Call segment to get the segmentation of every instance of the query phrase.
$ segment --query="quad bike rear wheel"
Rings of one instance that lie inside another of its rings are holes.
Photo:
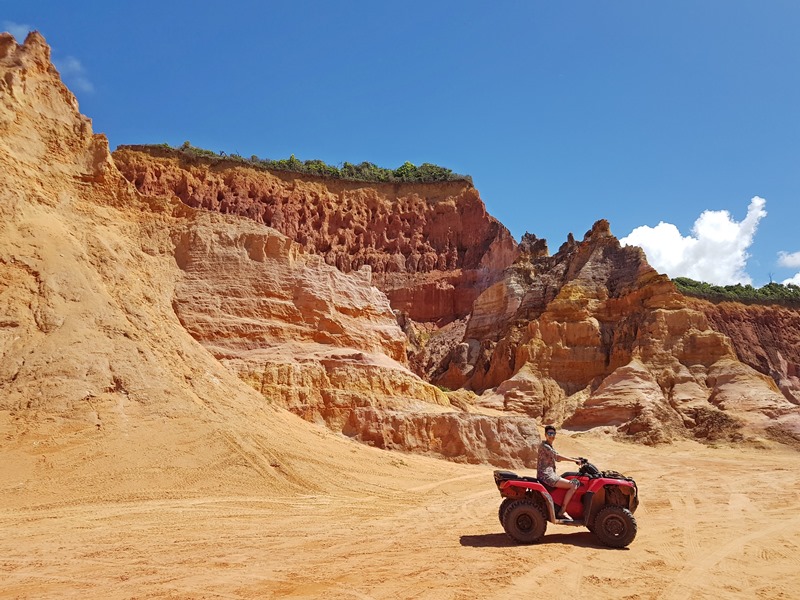
[[[508,536],[518,542],[526,544],[534,543],[540,540],[546,532],[547,522],[539,504],[527,499],[515,500],[507,507],[503,516],[503,527]]]
[[[617,548],[622,548],[628,546],[635,538],[637,531],[637,523],[632,513],[626,508],[618,506],[607,506],[601,509],[594,520],[593,527],[593,532],[603,544]]]
[[[515,501],[510,498],[504,498],[499,507],[498,514],[499,519],[501,526],[503,526],[504,520],[504,516],[505,512],[509,505]]]

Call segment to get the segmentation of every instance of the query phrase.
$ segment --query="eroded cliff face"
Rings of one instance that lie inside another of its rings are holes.
[[[773,378],[786,399],[795,404],[800,404],[800,310],[775,305],[769,306],[751,305],[729,302],[713,303],[708,301],[691,298],[687,300],[690,306],[704,313],[710,322],[711,327],[729,337],[739,360],[763,374]]]
[[[144,194],[179,198],[187,205],[222,213],[240,215],[274,228],[302,246],[308,252],[322,256],[325,262],[346,273],[370,266],[373,283],[387,295],[393,308],[407,314],[413,321],[434,322],[462,317],[470,312],[474,299],[516,258],[516,244],[507,229],[487,213],[476,189],[466,181],[423,184],[368,184],[310,177],[283,172],[259,170],[230,161],[191,160],[175,150],[130,146],[115,150],[113,157],[120,171]]]
[[[223,226],[201,211],[176,241],[176,256],[183,275],[176,285],[173,306],[181,324],[219,360],[266,397],[311,420],[324,421],[339,428],[354,407],[375,404],[400,408],[412,401],[450,406],[445,395],[410,372],[405,365],[405,338],[384,295],[371,285],[368,267],[354,274],[345,274],[323,262],[320,257],[303,253],[295,243],[277,232],[241,219]]]
[[[452,460],[518,465],[539,436],[527,420],[513,417],[488,418],[455,409],[441,391],[416,377],[405,365],[405,338],[385,295],[372,285],[369,267],[345,274],[276,231],[249,219],[193,209],[173,197],[142,196],[115,168],[104,137],[95,134],[49,60],[49,49],[40,34],[32,33],[21,46],[8,33],[0,36],[0,420],[22,436],[45,421],[59,423],[79,441],[101,432],[104,440],[126,439],[143,441],[137,465],[166,465],[185,448],[204,446],[216,469],[232,458],[246,461],[271,483],[286,478],[270,455],[292,455],[292,430],[283,408],[373,444],[449,456]],[[148,430],[163,432],[175,444],[159,449],[148,444]],[[401,434],[385,437],[386,423],[404,423]]]
[[[544,241],[528,235],[517,248],[507,242],[505,230],[499,235],[472,187],[453,183],[428,186],[373,186],[263,172],[233,164],[190,162],[171,151],[122,149],[114,156],[136,188],[179,197],[187,204],[248,215],[252,220],[276,223],[301,244],[345,273],[366,266],[376,269],[371,280],[388,295],[408,342],[407,353],[412,371],[444,388],[472,390],[481,396],[475,405],[580,429],[609,427],[617,434],[653,443],[687,435],[715,439],[739,439],[744,435],[768,435],[781,439],[800,440],[796,417],[796,359],[790,350],[741,352],[735,330],[718,311],[705,311],[677,292],[669,280],[652,270],[640,249],[621,248],[604,221],[598,222],[580,243],[571,238],[551,257]],[[322,379],[294,380],[284,368],[276,379],[297,411],[311,419],[320,419],[354,433],[370,422],[384,432],[359,433],[364,439],[389,440],[385,422],[379,428],[370,410],[339,396],[332,402],[340,417],[323,416],[300,390],[325,387]],[[258,387],[257,370],[229,360],[243,377]],[[757,348],[776,331],[762,321]],[[352,410],[363,416],[356,424]]]
[[[739,360],[729,337],[713,328],[705,312],[679,293],[667,278],[653,271],[639,248],[621,247],[604,220],[597,222],[580,243],[570,239],[554,256],[546,256],[535,238],[522,241],[523,254],[498,283],[486,290],[476,301],[462,340],[449,351],[433,379],[450,388],[467,387],[479,393],[481,405],[532,416],[543,422],[552,422],[578,429],[611,426],[615,432],[653,443],[684,435],[738,439],[744,432],[800,441],[800,410],[782,394],[772,379]],[[790,386],[792,352],[775,355],[775,365],[781,365]]]

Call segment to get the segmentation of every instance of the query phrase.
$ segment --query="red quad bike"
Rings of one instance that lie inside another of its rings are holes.
[[[605,545],[618,548],[627,547],[634,539],[637,532],[637,524],[633,515],[639,503],[637,487],[635,481],[614,471],[602,472],[582,457],[579,471],[563,473],[563,478],[580,482],[566,510],[574,520],[556,518],[567,490],[550,487],[533,477],[523,477],[509,471],[494,470],[494,480],[503,499],[499,509],[499,519],[506,533],[517,542],[528,544],[538,542],[546,532],[547,522],[573,526],[585,526]]]

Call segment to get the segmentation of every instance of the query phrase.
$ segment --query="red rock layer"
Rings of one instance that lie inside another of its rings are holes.
[[[474,300],[516,257],[516,244],[507,229],[487,213],[476,189],[466,181],[423,184],[372,184],[317,178],[283,172],[267,172],[229,161],[190,160],[174,150],[145,147],[123,147],[112,154],[120,171],[145,195],[176,196],[189,206],[247,217],[274,228],[344,272],[357,271],[367,264],[372,270],[374,284],[388,295],[393,308],[403,311],[416,321],[448,321],[468,314]]]
[[[728,336],[732,343],[738,359],[762,373],[773,378],[786,398],[796,404],[800,404],[800,310],[774,305],[770,306],[750,305],[730,302],[714,303],[708,301],[690,298],[687,303],[706,315],[712,327]]]

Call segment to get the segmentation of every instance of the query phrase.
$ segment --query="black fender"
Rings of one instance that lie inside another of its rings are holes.
[[[591,491],[585,493],[582,499],[584,515],[584,522],[587,526],[591,526],[596,515],[602,506],[603,503],[595,502],[595,492]]]
[[[544,493],[544,494],[540,492],[539,494],[542,499],[548,514],[548,518],[550,522],[556,522],[556,515],[555,506],[552,497],[549,493]]]
[[[535,500],[538,496],[538,502],[542,505],[546,512],[545,516],[547,517],[550,522],[556,522],[556,514],[554,502],[551,495],[548,492],[540,483],[539,485],[540,489],[526,489],[525,494],[526,497]]]
[[[539,489],[527,489],[525,495],[528,498],[534,499],[538,496],[539,500],[546,512],[546,516],[550,522],[556,522],[556,514],[554,502],[551,495],[547,491],[543,491]]]
[[[584,506],[585,523],[591,527],[598,512],[604,507],[609,504],[607,497],[607,490],[611,487],[616,488],[612,492],[621,494],[625,500],[622,505],[618,501],[609,503],[611,504],[618,505],[629,510],[632,514],[636,509],[638,505],[638,490],[634,487],[623,485],[617,485],[613,483],[606,483],[598,489],[586,493],[583,498]]]

